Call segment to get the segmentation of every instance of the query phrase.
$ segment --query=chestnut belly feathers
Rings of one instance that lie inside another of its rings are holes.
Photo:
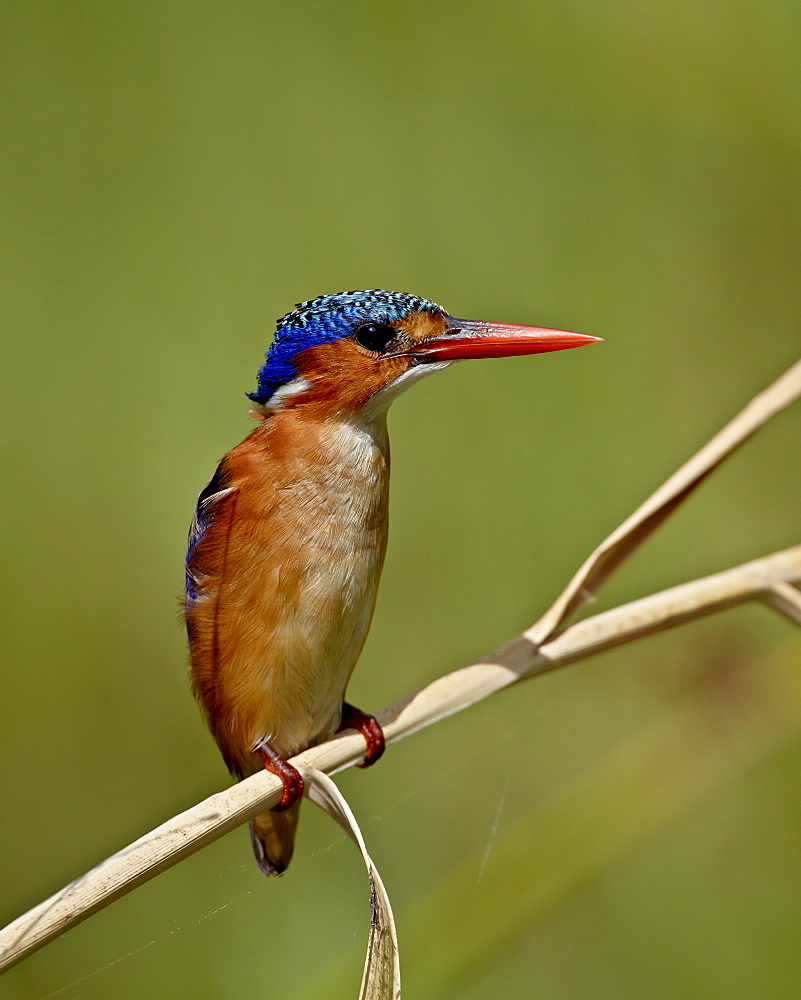
[[[385,427],[332,420],[311,428],[290,410],[266,419],[244,442],[224,457],[213,479],[198,501],[188,557],[187,618],[194,689],[229,768],[239,778],[262,767],[251,748],[262,739],[285,758],[333,734],[339,724],[344,690],[368,633],[386,546],[389,459]]]

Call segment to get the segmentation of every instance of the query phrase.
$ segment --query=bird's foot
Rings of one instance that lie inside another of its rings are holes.
[[[364,759],[357,767],[364,768],[370,766],[378,761],[385,751],[385,740],[382,728],[375,716],[363,712],[347,702],[343,702],[342,718],[338,732],[351,728],[357,730],[364,736],[367,747]]]
[[[267,742],[261,742],[252,749],[261,759],[265,770],[279,777],[283,784],[283,792],[281,800],[269,811],[276,812],[281,812],[291,807],[304,793],[304,782],[302,776],[296,768],[272,749]]]

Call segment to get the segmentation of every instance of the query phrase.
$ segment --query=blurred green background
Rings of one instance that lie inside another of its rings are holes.
[[[3,447],[2,922],[228,780],[189,693],[177,606],[188,517],[219,456],[249,432],[245,401],[277,317],[299,300],[339,289],[383,287],[429,295],[457,315],[567,327],[606,338],[593,350],[458,366],[410,391],[392,411],[393,483],[390,548],[373,629],[350,691],[356,704],[377,709],[511,637],[533,622],[600,538],[799,353],[801,255],[801,6],[785,0],[659,4],[621,0],[365,3],[7,1],[2,10]],[[801,963],[801,716],[793,684],[801,643],[790,623],[749,606],[510,690],[393,748],[378,768],[340,777],[396,906],[408,997],[797,998]],[[294,865],[285,879],[267,883],[253,865],[245,831],[238,831],[107,909],[13,970],[2,983],[8,998],[355,997],[368,926],[366,879],[356,852],[329,820],[306,806]],[[781,415],[712,479],[599,596],[604,607],[798,542],[801,418],[798,407]]]

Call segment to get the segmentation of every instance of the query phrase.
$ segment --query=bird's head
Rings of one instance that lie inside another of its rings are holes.
[[[301,405],[322,415],[363,410],[378,415],[384,413],[390,402],[416,378],[447,366],[451,361],[475,358],[512,356],[560,350],[597,342],[600,338],[550,329],[455,319],[436,303],[411,294],[377,290],[366,290],[324,295],[303,303],[279,320],[275,337],[259,373],[257,391],[248,394],[259,416]]]

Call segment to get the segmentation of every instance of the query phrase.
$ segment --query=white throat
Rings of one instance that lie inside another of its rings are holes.
[[[391,403],[408,388],[411,384],[432,373],[447,368],[451,362],[445,361],[432,363],[418,364],[410,368],[373,395],[363,408],[364,417],[368,420],[373,420],[385,415]]]

